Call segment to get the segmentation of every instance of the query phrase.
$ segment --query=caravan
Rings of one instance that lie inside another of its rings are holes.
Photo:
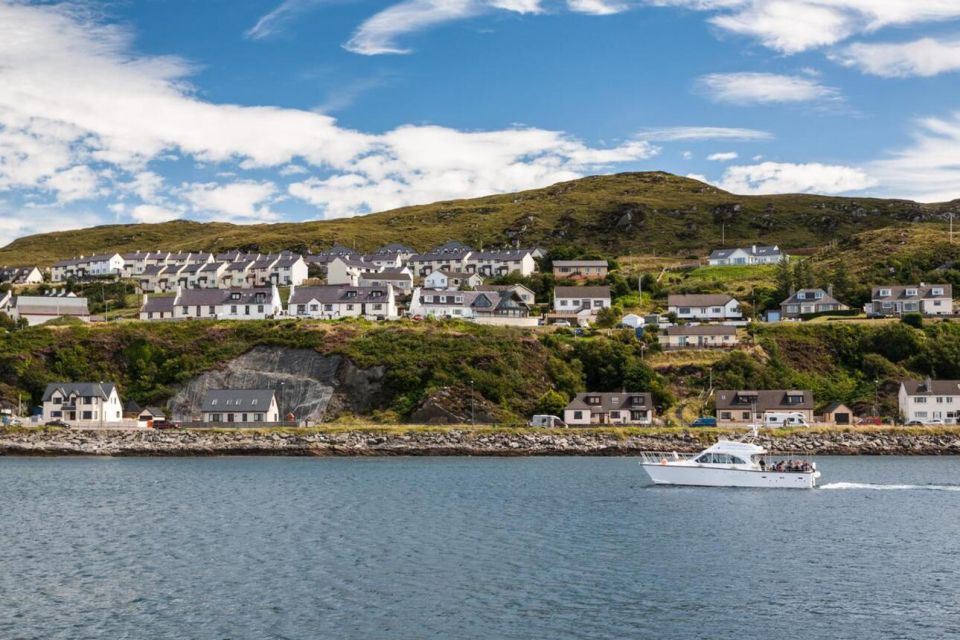
[[[807,422],[803,413],[799,412],[772,412],[764,415],[764,426],[769,427],[807,427],[812,426]]]

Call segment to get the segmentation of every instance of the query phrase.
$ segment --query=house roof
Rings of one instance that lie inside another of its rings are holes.
[[[57,314],[63,316],[84,316],[89,315],[86,297],[36,296],[17,296],[15,304],[18,313],[27,315],[36,314],[42,315],[47,314]]]
[[[164,410],[161,409],[154,406],[148,406],[143,409],[139,411],[139,415],[149,414],[152,418],[164,418],[166,414]]]
[[[439,262],[455,260],[462,260],[471,253],[470,250],[449,250],[445,251],[433,250],[423,254],[414,255],[408,260],[412,263],[425,262]]]
[[[360,275],[361,281],[367,281],[386,280],[397,281],[402,280],[409,283],[413,282],[413,277],[409,272],[404,269],[383,269],[376,272],[366,272]]]
[[[270,407],[275,395],[274,390],[252,389],[237,390],[225,389],[209,389],[204,396],[201,406],[201,410],[206,413],[213,412],[266,412]]]
[[[613,410],[629,410],[633,408],[653,409],[652,394],[648,392],[608,392],[604,393],[590,392],[584,392],[576,395],[567,406],[567,410],[588,410],[596,412],[607,412]],[[590,397],[600,397],[600,404],[591,404],[586,400]]]
[[[177,297],[175,304],[179,306],[206,306],[224,304],[265,304],[272,299],[273,292],[271,288],[232,288],[228,289],[186,289],[181,291]]]
[[[872,300],[878,301],[913,300],[936,298],[952,298],[952,285],[948,284],[925,284],[921,283],[920,285],[890,285],[873,287],[872,294]],[[934,288],[943,290],[943,295],[935,295],[932,293]],[[889,290],[891,295],[885,296],[880,296],[880,290]],[[913,296],[907,295],[907,289],[912,290],[917,290],[917,294]]]
[[[554,288],[554,297],[560,299],[575,299],[592,298],[590,299],[602,298],[606,299],[611,297],[610,288],[607,286],[585,286],[581,287],[573,286],[559,286]]]
[[[841,402],[833,402],[828,405],[824,409],[822,413],[826,414],[834,412],[842,408],[849,411],[849,407]]]
[[[388,289],[384,286],[356,286],[326,285],[321,286],[295,287],[290,296],[288,303],[300,305],[307,304],[313,301],[323,304],[375,302],[384,302],[388,296]]]
[[[108,382],[81,382],[77,383],[52,383],[48,384],[43,395],[42,401],[46,402],[50,400],[55,392],[60,391],[64,396],[75,395],[85,397],[98,397],[105,399],[109,397],[115,388],[115,384]]]
[[[672,326],[664,329],[664,334],[670,336],[694,336],[717,335],[736,335],[736,327],[717,325],[704,325],[692,326],[686,325],[684,326]]]
[[[375,253],[381,255],[386,255],[402,253],[407,253],[411,254],[415,253],[415,250],[407,245],[400,243],[389,243],[377,249]]]
[[[552,263],[554,267],[601,267],[605,268],[609,266],[607,260],[554,260]]]
[[[433,273],[438,273],[448,278],[461,279],[465,280],[470,278],[476,275],[468,272],[456,271],[439,270]],[[430,274],[431,276],[434,274]]]
[[[715,394],[717,410],[734,409],[750,409],[755,406],[758,412],[773,410],[795,411],[800,410],[812,410],[814,406],[814,400],[812,392],[808,390],[718,390]],[[794,404],[787,404],[787,396],[802,396],[802,401]]]
[[[781,255],[782,253],[778,246],[774,245],[773,246],[754,245],[747,247],[743,247],[713,250],[710,255],[710,259],[721,259],[728,258],[737,251],[741,251],[748,254],[761,257]]]
[[[818,288],[801,289],[792,294],[781,303],[781,306],[789,304],[800,304],[804,302],[814,302],[818,304],[843,305],[842,303],[822,289]],[[818,293],[822,295],[819,298],[815,297],[803,297],[807,294],[816,294]]]
[[[960,395],[960,380],[934,380],[929,378],[924,380],[905,379],[901,381],[907,394],[911,396],[928,395]]]
[[[724,306],[735,299],[729,295],[725,294],[672,294],[668,296],[668,307],[678,306],[685,307],[701,307]]]
[[[532,252],[530,249],[505,249],[501,250],[496,250],[472,252],[470,256],[471,261],[489,260],[492,261],[519,261]]]
[[[475,287],[475,290],[480,291],[494,291],[498,292],[503,291],[522,291],[532,296],[534,295],[534,292],[524,285],[519,284],[505,285],[482,284]]]
[[[176,300],[174,296],[148,296],[146,301],[141,307],[140,311],[143,313],[173,313]]]

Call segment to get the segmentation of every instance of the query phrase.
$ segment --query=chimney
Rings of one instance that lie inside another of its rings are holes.
[[[833,295],[833,285],[828,283],[827,290],[828,295],[832,297]]]
[[[925,391],[928,393],[932,393],[933,389],[933,383],[932,378],[928,376],[925,381]]]
[[[752,249],[752,253],[755,254],[757,253],[757,245],[755,244],[753,244],[751,248]]]

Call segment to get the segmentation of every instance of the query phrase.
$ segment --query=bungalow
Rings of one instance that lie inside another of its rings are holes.
[[[809,288],[791,292],[790,296],[780,304],[782,318],[798,318],[805,315],[837,311],[845,311],[850,308],[833,297],[832,286],[826,291],[819,288]]]
[[[479,275],[475,273],[461,272],[454,272],[439,270],[430,273],[424,280],[424,288],[440,290],[457,290],[467,287],[474,288],[483,284],[483,278]]]
[[[789,258],[776,245],[770,246],[751,245],[750,247],[726,249],[719,249],[712,251],[708,259],[710,266],[743,265],[776,264],[782,260]]]
[[[277,317],[282,311],[282,304],[276,285],[267,288],[195,289],[188,289],[177,287],[175,296],[155,297],[145,296],[139,314],[140,320],[187,319],[253,320]]]
[[[410,271],[406,268],[400,269],[382,269],[374,273],[366,272],[360,275],[359,286],[364,287],[385,287],[388,285],[392,286],[397,294],[406,295],[412,292],[413,288],[413,277]]]
[[[597,314],[600,310],[611,306],[611,295],[609,286],[562,286],[554,288],[554,316],[571,316],[581,323],[589,323]]]
[[[54,420],[61,420],[73,426],[84,426],[88,427],[116,425],[123,421],[123,407],[115,384],[102,382],[82,382],[80,383],[48,383],[42,398],[42,420],[46,422]]]
[[[361,275],[365,273],[374,273],[379,270],[374,264],[365,262],[361,259],[349,257],[336,257],[327,264],[327,285],[343,285],[358,286]]]
[[[304,286],[291,288],[288,306],[288,315],[301,318],[335,319],[353,317],[362,317],[371,320],[395,319],[398,315],[394,290],[388,283],[386,286],[373,286],[369,287],[348,285]]]
[[[201,403],[202,421],[208,424],[243,424],[276,423],[280,421],[280,414],[275,392],[271,390],[257,389],[234,390],[230,389],[209,389],[205,394]]]
[[[957,424],[960,417],[960,380],[935,380],[927,378],[923,380],[903,380],[900,385],[898,397],[900,414],[905,423],[936,424]]]
[[[176,296],[153,296],[145,294],[139,313],[139,320],[168,320],[174,318],[174,311],[176,300]]]
[[[501,277],[515,272],[527,277],[535,272],[537,266],[531,249],[507,249],[506,250],[484,251],[472,252],[465,261],[466,271],[486,277]]]
[[[166,414],[162,409],[155,407],[148,406],[138,412],[136,418],[137,418],[138,426],[145,428],[152,428],[156,422],[162,422],[166,420]]]
[[[564,422],[569,426],[587,426],[601,424],[642,425],[651,425],[655,413],[651,394],[647,392],[618,392],[600,393],[588,392],[577,394],[564,410]]]
[[[739,343],[736,328],[731,326],[713,325],[698,325],[696,326],[675,326],[667,327],[659,337],[659,343],[665,349],[683,349],[722,348],[735,346]]]
[[[701,320],[742,320],[742,315],[740,304],[737,300],[726,294],[687,294],[681,295],[676,294],[668,296],[668,312],[676,314],[678,319]]]
[[[604,279],[608,274],[608,262],[605,260],[555,260],[553,263],[553,275],[559,279],[575,280],[580,279]]]
[[[935,284],[929,285],[922,282],[918,285],[889,285],[872,288],[872,301],[866,305],[867,314],[875,316],[897,316],[907,313],[919,313],[929,316],[953,315],[952,284]]]
[[[418,288],[414,290],[410,307],[410,315],[418,317],[453,318],[471,320],[479,323],[522,326],[535,326],[538,320],[530,317],[530,308],[512,291],[507,290],[492,292],[470,291],[451,291],[429,290]]]
[[[23,317],[30,326],[42,324],[51,320],[63,318],[75,318],[84,322],[90,322],[90,316],[86,297],[67,296],[17,296],[12,306],[10,315],[15,321]]]
[[[31,267],[5,267],[0,267],[0,283],[7,283],[15,285],[26,285],[39,284],[43,282],[43,274],[39,268],[35,266]]]
[[[719,426],[731,426],[757,424],[762,423],[766,415],[773,413],[801,413],[809,424],[813,422],[814,399],[811,390],[717,390],[715,396],[716,414]]]

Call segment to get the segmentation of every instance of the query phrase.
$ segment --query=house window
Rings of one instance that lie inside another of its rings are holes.
[[[581,420],[583,416],[583,412],[581,411],[575,411],[573,415],[575,421],[576,420]]]
[[[745,420],[749,420],[751,416],[750,417],[750,412],[742,412],[742,419]]]
[[[561,299],[560,302],[560,306],[567,306],[568,302],[569,301],[565,299]]]
[[[619,419],[620,417],[620,412],[618,411],[611,411],[610,414],[610,418],[613,419]]]
[[[245,315],[250,315],[250,307],[251,306],[247,305],[245,307]]]
[[[919,404],[924,404],[927,402],[927,398],[922,396],[917,396],[914,401]]]
[[[211,315],[215,315],[216,311],[216,307],[211,305],[211,306],[208,307],[208,314]]]
[[[92,420],[93,418],[93,412],[89,411],[83,411],[82,414],[82,419],[85,420]]]
[[[264,305],[258,305],[258,313],[263,313],[264,311]]]
[[[732,416],[731,412],[726,411],[728,412],[721,412],[720,415],[721,419],[726,420],[731,420]]]
[[[237,313],[237,306],[235,305],[231,305],[231,313],[232,315],[236,315]]]

